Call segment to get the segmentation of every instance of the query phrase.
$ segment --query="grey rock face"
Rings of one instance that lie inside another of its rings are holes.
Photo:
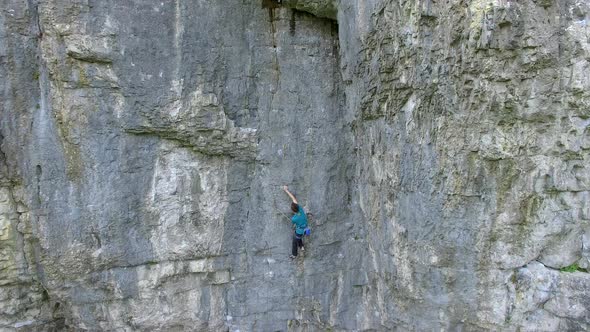
[[[0,328],[7,330],[251,330],[590,330],[590,261],[590,171],[587,167],[590,149],[589,5],[582,1],[464,1],[320,0],[246,1],[131,1],[116,2],[5,0],[0,7],[0,149]],[[280,190],[287,183],[310,215],[312,236],[306,240],[305,256],[290,261],[291,230],[288,198]]]

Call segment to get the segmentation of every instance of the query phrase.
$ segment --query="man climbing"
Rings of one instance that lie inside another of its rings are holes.
[[[291,219],[292,223],[296,226],[295,231],[292,242],[292,253],[289,258],[293,259],[296,258],[298,253],[298,248],[301,248],[302,253],[304,250],[303,237],[306,231],[307,225],[307,218],[306,214],[304,210],[298,203],[296,199],[293,194],[289,191],[287,186],[283,186],[283,190],[288,194],[292,201],[291,206],[291,210],[295,213]]]

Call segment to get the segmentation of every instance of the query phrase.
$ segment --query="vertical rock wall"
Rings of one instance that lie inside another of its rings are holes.
[[[427,1],[396,1],[340,2],[339,24],[345,77],[350,80],[347,106],[359,111],[354,126],[357,165],[355,193],[361,214],[367,233],[366,241],[374,267],[371,297],[388,325],[424,331],[438,325],[444,329],[588,330],[588,274],[583,272],[588,266],[588,93],[588,4],[578,1],[459,1],[443,2]],[[559,272],[562,267],[580,267],[576,273]]]
[[[432,329],[585,330],[589,325],[588,224],[588,105],[588,5],[580,1],[348,1],[311,0],[255,1],[27,1],[5,1],[0,9],[1,114],[0,135],[0,325],[2,329],[159,330],[427,330]],[[291,234],[288,200],[280,188],[287,183],[311,216],[313,237],[307,239],[305,257],[289,261]]]
[[[39,107],[38,37],[39,33],[36,18],[35,2],[3,1],[0,10],[0,88],[1,94],[0,101],[0,329],[4,330],[17,328],[26,329],[52,328],[59,325],[59,317],[53,314],[47,292],[42,283],[42,267],[40,263],[39,254],[36,202],[27,187],[25,167],[31,162],[27,156],[32,115]]]

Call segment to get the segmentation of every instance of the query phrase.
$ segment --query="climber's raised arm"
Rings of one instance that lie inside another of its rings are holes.
[[[287,185],[283,186],[283,190],[287,193],[293,202],[293,203],[298,204],[298,203],[294,195],[289,191],[287,186],[285,186]]]

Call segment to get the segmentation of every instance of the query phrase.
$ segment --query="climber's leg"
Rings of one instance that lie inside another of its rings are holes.
[[[298,253],[298,244],[300,239],[298,239],[298,235],[297,234],[293,234],[292,245],[292,256],[294,256],[296,257]]]

